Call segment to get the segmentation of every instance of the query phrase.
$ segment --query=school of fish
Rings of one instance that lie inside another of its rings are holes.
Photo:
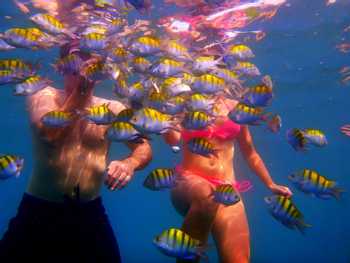
[[[233,30],[234,26],[228,32],[220,28],[217,39],[210,39],[194,37],[191,42],[189,36],[178,30],[181,34],[176,35],[169,25],[143,20],[129,21],[127,16],[132,7],[141,12],[148,12],[151,3],[147,1],[96,1],[94,6],[85,6],[78,10],[83,22],[77,27],[70,27],[57,17],[47,13],[29,14],[30,28],[19,27],[9,28],[0,34],[0,52],[7,52],[17,49],[26,49],[31,52],[72,45],[75,50],[60,57],[51,65],[57,74],[63,75],[68,74],[79,75],[89,82],[99,83],[106,80],[111,83],[112,90],[118,100],[127,105],[127,109],[117,114],[113,113],[107,104],[95,105],[82,111],[69,112],[57,111],[47,112],[41,119],[43,125],[55,129],[69,126],[73,121],[79,118],[97,125],[109,125],[104,138],[113,142],[124,142],[141,143],[155,135],[160,135],[172,130],[178,131],[182,128],[193,130],[205,130],[216,121],[217,115],[215,104],[218,97],[235,100],[239,103],[226,115],[230,120],[239,124],[256,126],[264,124],[271,133],[279,133],[282,126],[281,116],[268,110],[274,98],[274,88],[272,78],[265,74],[252,62],[256,54],[244,41],[236,37],[246,32]],[[30,96],[54,83],[48,77],[39,75],[40,65],[37,61],[25,61],[16,57],[0,60],[0,85],[14,88],[13,94],[17,96]],[[197,257],[205,257],[206,246],[179,229],[171,228],[156,236],[153,242],[163,254],[181,259],[193,259]],[[302,192],[322,199],[339,198],[344,190],[338,187],[338,183],[329,179],[310,169],[305,169],[288,176],[292,184]],[[304,222],[303,216],[291,199],[283,196],[276,195],[264,198],[273,217],[289,228],[298,229],[302,232],[311,225]],[[309,150],[309,146],[324,147],[328,144],[326,136],[321,130],[314,128],[289,128],[286,133],[286,140],[294,150],[302,152]],[[157,168],[150,173],[144,181],[144,187],[156,191],[174,188],[181,177],[174,168]],[[10,154],[2,154],[0,158],[0,180],[20,176],[24,162],[23,158]],[[234,205],[241,200],[241,195],[232,184],[224,184],[216,187],[210,197],[213,201],[225,206]],[[180,151],[182,147],[187,147],[194,154],[209,158],[217,156],[217,150],[211,142],[203,138],[193,138],[184,146],[173,148],[174,153]],[[84,60],[74,51],[84,52],[94,59]],[[206,1],[214,11],[221,2]],[[213,21],[220,14],[217,12],[207,16],[207,21]]]

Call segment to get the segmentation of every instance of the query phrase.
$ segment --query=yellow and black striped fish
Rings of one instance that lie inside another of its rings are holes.
[[[162,233],[154,238],[153,243],[157,246],[160,251],[166,255],[180,259],[193,260],[199,257],[201,257],[207,260],[207,256],[205,254],[205,246],[201,244],[199,240],[193,238],[181,230],[176,228],[172,228],[162,232]]]
[[[116,117],[114,113],[109,109],[109,104],[111,103],[106,103],[99,105],[90,107],[85,109],[86,113],[82,113],[83,117],[94,123],[98,125],[106,125],[110,124],[115,121]]]
[[[210,125],[213,121],[213,117],[212,119],[206,112],[202,111],[189,111],[191,112],[187,112],[182,122],[182,126],[187,129],[190,130],[200,130],[205,128]]]
[[[336,182],[328,179],[321,175],[316,171],[308,169],[304,169],[292,174],[287,177],[293,182],[298,189],[305,193],[318,197],[322,199],[328,199],[332,197],[339,199],[341,194],[344,190],[338,187]]]
[[[56,111],[51,111],[45,114],[41,119],[41,121],[45,126],[55,128],[65,127],[69,125],[73,122],[74,116],[74,114],[70,112],[60,111],[58,111],[54,110]]]
[[[192,153],[202,155],[200,156],[208,157],[213,156],[217,156],[217,152],[214,148],[214,145],[206,139],[204,138],[194,138],[187,142],[188,149],[189,149]]]
[[[259,125],[262,121],[266,121],[269,114],[263,112],[263,109],[258,107],[251,107],[243,103],[238,103],[233,110],[229,112],[228,117],[233,121],[239,124],[248,125]]]
[[[171,129],[175,129],[175,124],[173,119],[170,115],[162,113],[161,112],[157,110],[152,108],[146,107],[135,112],[133,117],[130,121],[130,123],[134,125],[140,132],[145,134],[150,133],[161,134]]]
[[[156,191],[160,190],[173,188],[176,184],[176,177],[177,177],[175,172],[174,169],[162,168],[158,168],[154,170],[146,177],[146,178],[143,184],[144,186],[145,187],[151,190]]]
[[[111,141],[119,142],[123,142],[142,143],[143,139],[147,139],[147,138],[138,132],[130,123],[121,121],[115,121],[117,122],[113,122],[106,132],[105,137],[107,139]]]
[[[303,151],[307,150],[307,139],[306,139],[302,130],[295,128],[287,130],[286,135],[288,141],[291,146],[297,151]]]
[[[268,206],[269,210],[273,217],[289,228],[293,229],[297,229],[303,233],[307,227],[312,227],[304,222],[302,213],[299,211],[290,198],[280,195],[275,195],[273,196],[263,198]]]
[[[132,117],[134,113],[134,109],[130,108],[126,108],[128,109],[125,109],[118,113],[116,117],[116,121],[127,122],[129,122]]]
[[[214,201],[223,204],[227,206],[233,205],[240,201],[240,197],[239,196],[233,187],[232,184],[222,184],[217,186],[214,192]]]
[[[13,176],[18,177],[23,169],[24,159],[20,157],[13,155],[3,155],[1,156],[0,157],[0,179],[4,180],[13,177]]]

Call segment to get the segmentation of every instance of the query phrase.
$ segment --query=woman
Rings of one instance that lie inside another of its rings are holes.
[[[236,139],[241,151],[250,167],[273,193],[291,196],[291,192],[287,187],[278,185],[271,178],[261,158],[255,149],[247,126],[241,126],[231,121],[227,117],[228,112],[233,109],[237,102],[228,100],[220,97],[217,104],[219,116],[214,124],[205,131],[201,132],[182,130],[181,134],[173,131],[166,134],[165,139],[169,145],[177,145],[181,139],[185,143],[194,137],[204,137],[212,143],[217,151],[216,156],[205,157],[191,153],[187,147],[183,146],[183,159],[181,165],[177,166],[177,170],[181,177],[171,194],[173,204],[177,211],[186,217],[181,228],[192,237],[206,243],[211,232],[217,246],[221,263],[238,263],[249,262],[250,253],[249,230],[243,202],[241,201],[231,206],[225,206],[214,202],[210,196],[217,184],[230,182],[234,182],[235,176],[233,167],[234,149],[233,143]],[[179,260],[178,262],[187,262]]]

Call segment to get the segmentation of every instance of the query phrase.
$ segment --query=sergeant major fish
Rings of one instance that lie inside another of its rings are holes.
[[[293,203],[291,199],[287,197],[279,195],[273,195],[275,196],[265,197],[264,199],[269,209],[269,211],[273,217],[287,227],[291,229],[298,229],[302,233],[304,233],[306,228],[311,227],[311,225],[305,223],[302,214]]]
[[[123,142],[142,143],[145,136],[144,136],[131,125],[130,123],[121,121],[116,121],[110,126],[106,132],[105,136],[109,141]]]
[[[144,181],[143,186],[151,190],[156,191],[167,189],[170,189],[176,186],[176,178],[177,176],[174,170],[175,169],[158,168],[154,170],[146,177]]]
[[[73,121],[74,119],[74,115],[72,112],[58,111],[54,110],[56,111],[51,111],[47,113],[41,118],[41,122],[47,127],[56,128],[60,128],[69,126]]]
[[[304,169],[294,173],[288,176],[288,179],[295,184],[296,187],[303,192],[318,197],[322,199],[328,199],[334,197],[337,199],[339,199],[342,192],[346,192],[339,187],[337,182],[329,180],[320,174],[316,171],[308,169]]]
[[[200,243],[200,241],[193,238],[181,230],[179,229],[171,228],[171,229],[163,231],[160,235],[156,236],[153,242],[157,247],[160,251],[166,255],[180,259],[187,260],[193,260],[198,257],[207,258],[204,252],[206,247]]]
[[[233,205],[237,203],[241,200],[239,196],[233,187],[232,184],[220,184],[222,185],[218,185],[214,191],[213,195],[214,197],[214,201],[225,205],[225,206],[229,206]]]
[[[25,81],[15,86],[15,90],[14,95],[20,95],[25,96],[34,94],[40,90],[43,89],[52,84],[52,81],[46,78],[43,78],[39,76],[34,76],[27,78]]]
[[[23,168],[24,163],[24,159],[20,157],[13,155],[1,155],[0,158],[0,179],[2,180],[7,179],[13,177],[18,177],[20,174]]]

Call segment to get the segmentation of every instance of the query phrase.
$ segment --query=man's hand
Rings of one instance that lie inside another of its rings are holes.
[[[135,169],[132,163],[126,160],[122,160],[124,161],[112,161],[109,165],[107,169],[107,177],[105,181],[105,183],[108,187],[109,189],[113,191],[116,189],[121,189],[130,181],[134,174]]]

